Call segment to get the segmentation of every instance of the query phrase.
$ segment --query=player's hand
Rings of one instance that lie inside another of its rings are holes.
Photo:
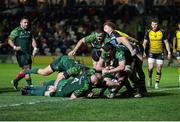
[[[32,56],[34,57],[38,52],[38,48],[34,48],[33,51]]]
[[[12,48],[16,51],[17,51],[21,50],[21,47],[19,46],[15,46]]]
[[[92,91],[88,93],[87,96],[88,98],[92,98],[94,94]]]
[[[74,93],[72,93],[70,97],[71,101],[72,100],[77,98],[77,95],[76,97]]]
[[[76,53],[77,52],[73,50],[69,52],[68,55],[70,56],[74,56]]]
[[[48,89],[50,92],[55,92],[56,88],[55,86],[51,85],[50,85]]]
[[[102,72],[103,75],[109,73],[109,70],[107,69],[103,69]]]

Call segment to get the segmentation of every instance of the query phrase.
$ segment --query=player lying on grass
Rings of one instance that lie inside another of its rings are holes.
[[[65,79],[63,80],[59,80],[59,81],[57,85],[58,86],[54,86],[54,80],[48,81],[43,84],[43,86],[35,87],[26,87],[22,89],[22,95],[32,95],[43,96],[60,97],[69,97],[72,99],[79,97],[87,97],[88,93],[91,91],[92,87],[96,86],[98,82],[100,79],[99,74],[94,71],[96,70],[90,69],[89,69],[87,70],[81,74],[74,78]]]
[[[14,81],[17,81],[15,82],[14,82],[14,86],[17,90],[18,85],[18,81],[23,78],[27,74],[36,74],[44,76],[47,76],[53,73],[54,72],[59,72],[57,76],[57,78],[54,83],[55,83],[56,86],[58,84],[56,83],[60,80],[68,78],[71,76],[76,76],[82,72],[85,68],[84,66],[68,56],[64,55],[62,56],[60,56],[51,63],[51,64],[44,68],[33,68],[23,71],[20,72]]]

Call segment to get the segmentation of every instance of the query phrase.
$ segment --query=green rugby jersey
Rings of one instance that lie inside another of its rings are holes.
[[[97,37],[96,39],[97,35],[96,32],[92,32],[91,34],[85,37],[85,41],[86,43],[90,43],[91,44],[93,48],[98,49],[100,49],[103,45],[104,41],[104,37],[101,37],[103,38],[98,40]],[[102,36],[104,36],[103,33]]]
[[[83,73],[83,74],[76,77],[72,79],[61,80],[58,85],[55,93],[55,96],[60,97],[65,97],[70,96],[73,92],[75,95],[75,96],[79,97],[83,96],[88,92],[91,87],[90,76]]]
[[[32,36],[32,34],[29,30],[25,30],[20,27],[18,27],[13,30],[11,32],[9,36],[10,39],[14,42],[16,46],[20,46],[21,47],[21,51],[25,53],[31,53]]]

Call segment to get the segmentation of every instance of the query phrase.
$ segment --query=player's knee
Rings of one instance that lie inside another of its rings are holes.
[[[25,80],[26,80],[30,79],[30,75],[28,74],[25,75]]]

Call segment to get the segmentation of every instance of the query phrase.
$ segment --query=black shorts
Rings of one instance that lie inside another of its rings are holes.
[[[148,59],[149,58],[155,59],[158,60],[156,59],[160,60],[164,60],[164,53],[149,53]]]
[[[26,53],[21,52],[17,52],[19,53],[16,53],[17,63],[18,61],[19,67],[20,67],[24,68],[22,67],[26,66],[30,65],[31,67],[32,62],[31,55]]]

